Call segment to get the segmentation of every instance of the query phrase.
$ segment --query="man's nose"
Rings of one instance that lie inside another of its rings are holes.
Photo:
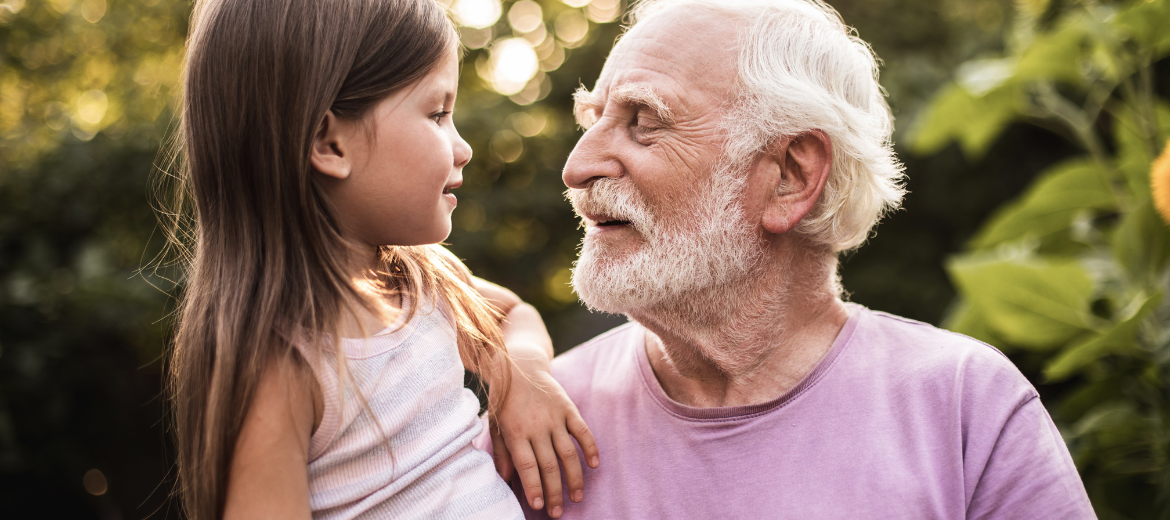
[[[619,178],[624,172],[624,167],[617,154],[616,127],[599,120],[595,125],[585,132],[578,142],[567,160],[561,177],[568,188],[584,189],[594,180],[603,177]]]

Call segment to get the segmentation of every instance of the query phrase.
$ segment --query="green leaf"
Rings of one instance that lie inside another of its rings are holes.
[[[1093,282],[1083,267],[1077,261],[1031,257],[1019,259],[1005,259],[992,254],[976,253],[951,258],[947,265],[948,272],[962,294],[986,321],[992,332],[1013,345],[1036,350],[1050,350],[1091,328],[1091,320],[1088,310],[1091,297],[1094,291]]]
[[[1059,424],[1074,423],[1084,416],[1091,410],[1105,402],[1115,400],[1123,394],[1123,385],[1126,381],[1128,375],[1113,370],[1100,380],[1086,381],[1084,385],[1072,391],[1062,400],[1057,403],[1053,410],[1053,419]]]
[[[944,87],[927,108],[915,131],[911,143],[912,150],[920,154],[936,153],[952,141],[958,141],[965,154],[972,159],[982,156],[1006,126],[1017,116],[1022,105],[1022,95],[1014,85],[1000,86],[981,96],[974,95],[955,82],[947,87]]]
[[[1156,280],[1170,258],[1170,230],[1157,213],[1147,196],[1139,202],[1133,210],[1124,215],[1113,236],[1113,251],[1116,258],[1132,279],[1140,283],[1151,283]]]
[[[1131,192],[1137,198],[1148,198],[1150,193],[1150,166],[1154,158],[1154,151],[1150,147],[1156,138],[1148,132],[1157,130],[1145,127],[1144,120],[1129,105],[1121,105],[1115,114],[1114,125],[1114,138],[1117,151],[1117,166],[1124,176]]]
[[[960,298],[950,314],[943,320],[942,328],[965,335],[1000,348],[1004,347],[1002,340],[995,337],[994,333],[988,325],[985,318],[968,302]]]
[[[1088,412],[1069,429],[1071,440],[1077,440],[1080,447],[1074,455],[1078,463],[1095,462],[1102,473],[1120,473],[1149,472],[1154,464],[1148,449],[1150,439],[1156,438],[1158,426],[1153,418],[1140,412],[1131,399],[1103,402]]]
[[[1134,337],[1143,320],[1156,309],[1162,298],[1162,293],[1159,292],[1147,297],[1138,298],[1129,308],[1129,312],[1124,313],[1125,318],[1108,331],[1096,335],[1086,340],[1071,345],[1045,367],[1044,374],[1048,382],[1056,382],[1064,380],[1091,363],[1107,355],[1126,354],[1140,354],[1145,353],[1134,343]]]
[[[1170,104],[1160,99],[1155,101],[1155,117],[1157,121],[1158,131],[1157,142],[1164,143],[1170,139]]]
[[[1077,84],[1083,82],[1081,64],[1084,44],[1090,34],[1081,17],[1068,17],[1053,31],[1036,36],[1021,54],[1013,80],[1020,83],[1039,80],[1060,81]]]
[[[1085,210],[1106,210],[1115,209],[1118,203],[1111,186],[1106,180],[1106,174],[1092,159],[1078,158],[1058,164],[1040,175],[1031,187],[1017,200],[1003,207],[993,215],[971,242],[973,249],[983,249],[1029,236],[1041,238],[1068,229],[1077,214]]]
[[[1155,54],[1151,57],[1156,60],[1170,53],[1170,33],[1167,29],[1167,20],[1170,20],[1170,1],[1164,0],[1137,2],[1117,15],[1113,22],[1115,26],[1143,46],[1148,48]]]

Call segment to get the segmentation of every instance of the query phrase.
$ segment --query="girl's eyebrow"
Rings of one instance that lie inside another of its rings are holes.
[[[453,90],[441,89],[435,89],[425,99],[428,104],[441,104],[445,106],[451,103],[456,96],[456,92]]]

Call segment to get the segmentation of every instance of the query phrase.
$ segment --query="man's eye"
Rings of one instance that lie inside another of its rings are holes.
[[[443,119],[449,116],[453,112],[449,111],[441,111],[432,115],[431,117],[437,124],[441,124]]]
[[[659,129],[662,125],[659,120],[644,113],[640,113],[635,117],[634,124],[639,131],[650,131]]]
[[[656,131],[661,129],[661,124],[657,121],[651,118],[640,116],[635,119],[633,123],[633,132],[637,140],[641,142],[647,141],[652,135]]]

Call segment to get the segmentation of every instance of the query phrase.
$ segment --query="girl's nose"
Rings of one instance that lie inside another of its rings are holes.
[[[458,131],[454,131],[454,136],[453,149],[454,155],[454,166],[457,168],[462,168],[468,164],[473,154],[472,149],[468,143],[459,135]]]

